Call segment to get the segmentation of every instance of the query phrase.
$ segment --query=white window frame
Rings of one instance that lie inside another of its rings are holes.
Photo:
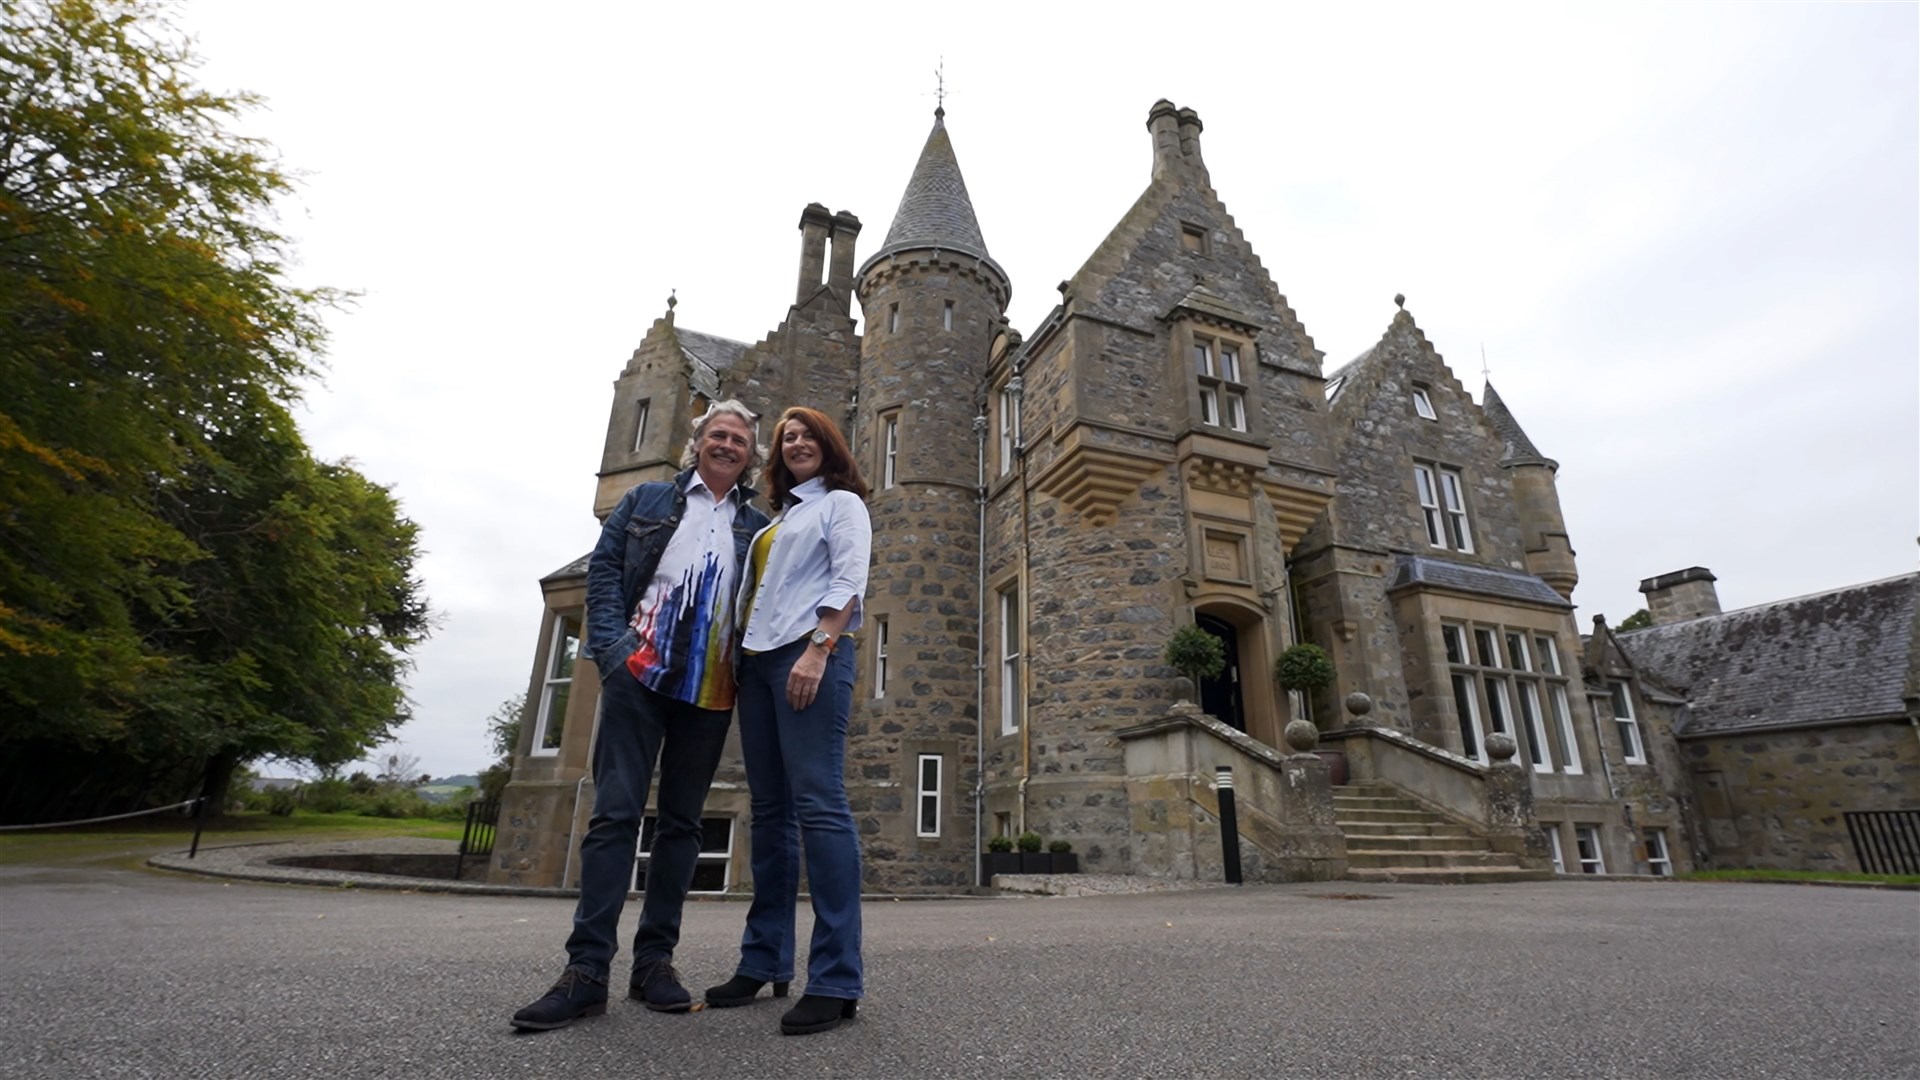
[[[1464,705],[1466,713],[1461,719],[1463,723],[1462,735],[1472,734],[1473,738],[1473,747],[1462,746],[1466,756],[1483,763],[1489,762],[1485,746],[1486,732],[1480,716],[1476,686],[1478,679],[1469,672],[1456,671],[1451,674],[1452,685],[1457,709]]]
[[[555,756],[561,751],[560,739],[555,739],[552,746],[547,745],[556,696],[560,699],[560,725],[557,732],[563,739],[566,703],[570,698],[574,667],[578,665],[580,638],[578,631],[569,634],[569,626],[579,627],[579,620],[573,614],[556,613],[550,634],[539,704],[530,752],[531,756]],[[570,662],[565,675],[559,675],[567,640],[573,641],[572,656],[564,658]]]
[[[1440,487],[1448,539],[1454,549],[1467,554],[1474,553],[1471,529],[1464,503],[1464,484],[1460,473],[1456,470],[1436,466]]]
[[[1414,467],[1416,482],[1416,496],[1421,508],[1429,545],[1435,548],[1446,549],[1445,538],[1441,527],[1438,489],[1431,466],[1416,463]]]
[[[943,308],[943,329],[949,332],[953,330],[955,303],[951,300],[945,300]]]
[[[888,331],[889,335],[898,333],[900,328],[900,306],[898,302],[890,304],[888,315]]]
[[[883,616],[875,619],[874,625],[873,698],[878,699],[885,699],[888,678],[889,621]]]
[[[1195,335],[1192,344],[1193,372],[1198,384],[1201,423],[1210,426],[1225,427],[1232,431],[1245,433],[1248,429],[1248,387],[1244,380],[1241,359],[1242,345],[1235,341]]]
[[[916,765],[916,781],[918,788],[916,803],[916,836],[923,838],[938,838],[941,834],[942,808],[941,804],[944,778],[944,756],[939,754],[918,754]],[[930,802],[933,813],[933,827],[930,832],[925,825],[926,813]],[[930,763],[933,767],[933,783],[930,789],[927,783],[927,770]]]
[[[1645,846],[1651,875],[1658,877],[1673,877],[1673,867],[1664,829],[1649,828],[1644,831]]]
[[[1456,665],[1467,665],[1471,663],[1467,642],[1466,627],[1458,624],[1442,624],[1443,642],[1446,646],[1444,654],[1449,663]]]
[[[638,413],[632,450],[636,453],[640,451],[645,438],[650,409],[650,398],[640,398],[638,402],[637,412]]]
[[[1576,852],[1579,858],[1581,874],[1606,874],[1604,854],[1601,844],[1599,825],[1575,824],[1574,829],[1576,844]]]
[[[897,478],[897,460],[899,444],[899,418],[897,413],[883,417],[882,443],[883,447],[881,489],[886,490],[896,486]]]
[[[720,889],[690,889],[691,895],[722,895],[728,891],[732,883],[733,852],[738,832],[738,820],[732,817],[717,815],[701,818],[701,848],[696,857],[696,869],[701,865],[719,865],[722,869],[722,884]],[[633,871],[629,884],[631,890],[640,891],[640,872],[644,864],[650,867],[651,854],[647,845],[649,821],[657,829],[657,812],[647,812],[643,817],[642,825],[636,837],[636,851]],[[725,820],[728,826],[726,849],[722,852],[707,852],[704,846],[706,822]]]
[[[1004,476],[1011,472],[1016,452],[1020,443],[1020,413],[1016,396],[1010,387],[1002,387],[999,396],[999,446],[1000,452],[999,475]]]
[[[1560,832],[1560,826],[1556,823],[1542,822],[1540,826],[1548,839],[1554,872],[1558,874],[1567,874]]]
[[[1428,390],[1423,386],[1416,384],[1412,387],[1411,395],[1413,405],[1418,416],[1426,420],[1437,421],[1437,415],[1432,404]]]
[[[1549,700],[1562,735],[1566,757],[1563,767],[1565,773],[1571,775],[1581,775],[1584,771],[1568,697],[1565,687],[1558,682],[1549,686]]]
[[[1023,720],[1020,687],[1021,642],[1024,637],[1025,628],[1021,620],[1021,608],[1018,581],[1008,583],[999,590],[999,658],[998,669],[1000,684],[1000,730],[1003,735],[1019,732]]]
[[[1541,711],[1542,706],[1536,685],[1533,681],[1522,679],[1517,682],[1517,701],[1520,711],[1521,726],[1525,729],[1530,744],[1528,754],[1535,773],[1552,773],[1554,769],[1551,749]]]
[[[1623,681],[1611,680],[1607,682],[1613,720],[1621,740],[1623,761],[1628,764],[1643,764],[1647,761],[1642,734],[1633,710],[1630,687]]]

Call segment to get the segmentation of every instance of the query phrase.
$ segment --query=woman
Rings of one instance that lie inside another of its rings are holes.
[[[798,406],[784,412],[774,430],[774,453],[766,474],[775,517],[753,540],[735,608],[742,628],[736,707],[752,807],[751,860],[754,888],[735,976],[705,993],[709,1006],[748,1005],[769,981],[775,997],[784,997],[794,969],[796,905],[803,834],[814,919],[804,996],[781,1020],[783,1034],[807,1034],[829,1030],[854,1015],[863,990],[860,898],[862,857],[844,783],[844,761],[854,676],[854,644],[842,637],[859,629],[871,551],[871,526],[864,500],[868,490],[839,430],[826,415]]]

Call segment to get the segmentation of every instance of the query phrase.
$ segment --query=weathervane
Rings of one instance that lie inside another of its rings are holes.
[[[944,116],[944,59],[943,54],[939,60],[936,70],[937,89],[936,94],[937,101],[936,114]]]
[[[1483,342],[1480,347],[1482,355],[1483,365],[1483,381],[1490,381],[1490,368],[1488,364]]]

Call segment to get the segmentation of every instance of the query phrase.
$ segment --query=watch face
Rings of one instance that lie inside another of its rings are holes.
[[[831,640],[831,636],[823,630],[815,630],[810,637],[813,644],[826,644]]]

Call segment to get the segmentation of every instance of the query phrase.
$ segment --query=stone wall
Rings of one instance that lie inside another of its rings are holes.
[[[1745,733],[1683,739],[1678,747],[1689,770],[1701,828],[1710,846],[1710,867],[1859,871],[1843,815],[1846,811],[1920,809],[1920,736],[1909,722],[1901,720],[1770,733]]]

